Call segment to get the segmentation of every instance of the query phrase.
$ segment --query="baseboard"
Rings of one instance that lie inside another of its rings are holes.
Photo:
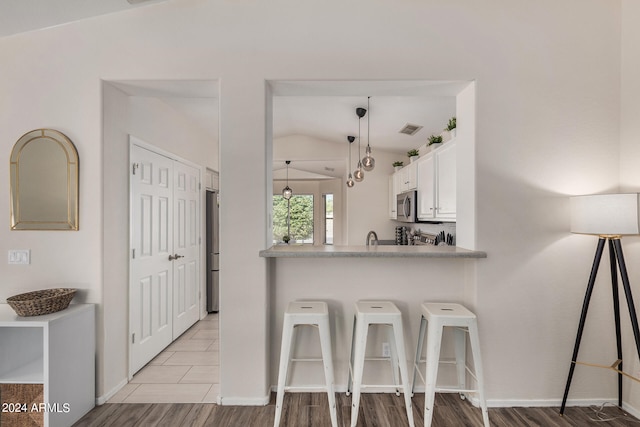
[[[266,396],[262,397],[253,398],[235,397],[219,397],[219,404],[223,406],[266,406],[270,400],[270,396]]]
[[[640,419],[640,410],[630,405],[625,402],[623,402],[622,409],[628,413],[636,418]]]
[[[124,379],[117,385],[108,392],[103,395],[96,398],[96,406],[100,406],[104,404],[119,391],[128,383],[128,379]]]
[[[491,399],[487,399],[487,406],[496,408],[507,407],[561,407],[562,399]],[[601,405],[604,403],[610,403],[617,404],[617,399],[613,398],[597,398],[593,399],[569,399],[566,403],[567,407],[583,407],[595,405]],[[470,396],[469,401],[477,407],[477,398],[474,396]]]

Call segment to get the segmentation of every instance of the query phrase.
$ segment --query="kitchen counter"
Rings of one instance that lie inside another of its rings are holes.
[[[345,257],[372,257],[395,258],[487,258],[486,252],[470,250],[454,246],[433,246],[429,245],[421,246],[399,246],[395,245],[369,246],[362,245],[358,246],[337,246],[327,245],[323,246],[303,245],[276,245],[268,249],[260,251],[259,256],[269,258],[309,258],[328,257],[332,258]]]

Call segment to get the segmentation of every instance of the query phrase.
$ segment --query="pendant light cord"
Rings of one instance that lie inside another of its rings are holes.
[[[370,96],[368,96],[367,105],[367,110],[368,114],[367,118],[367,147],[370,147]]]

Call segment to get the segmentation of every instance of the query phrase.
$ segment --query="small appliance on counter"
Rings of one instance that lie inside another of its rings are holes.
[[[425,232],[421,232],[419,231],[413,235],[413,245],[432,245],[436,246],[445,245],[455,245],[455,235],[442,231],[437,234],[433,234]]]
[[[409,239],[407,233],[407,227],[405,226],[397,226],[395,230],[395,237],[396,235],[395,241],[396,245],[408,245],[409,243]]]

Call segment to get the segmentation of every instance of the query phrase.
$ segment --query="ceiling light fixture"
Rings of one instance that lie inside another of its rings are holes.
[[[370,171],[374,169],[375,165],[375,159],[371,156],[370,137],[370,95],[367,101],[367,107],[369,114],[367,117],[367,140],[366,155],[362,160],[362,164],[365,171]]]
[[[284,199],[289,200],[292,196],[293,193],[291,188],[289,186],[288,176],[288,172],[289,164],[291,163],[290,159],[285,161],[286,165],[286,187],[282,190],[282,195]]]
[[[366,114],[367,110],[363,108],[359,107],[355,109],[358,117],[358,162],[356,170],[354,172],[354,177],[355,181],[359,182],[363,181],[364,177],[364,172],[362,162],[360,159],[361,152],[360,148],[361,134],[361,121],[362,117]]]
[[[347,137],[349,144],[349,156],[348,154],[349,160],[348,158],[349,172],[348,179],[346,182],[347,187],[351,188],[355,185],[351,171],[351,145],[355,139],[355,137],[353,136],[349,136]]]

